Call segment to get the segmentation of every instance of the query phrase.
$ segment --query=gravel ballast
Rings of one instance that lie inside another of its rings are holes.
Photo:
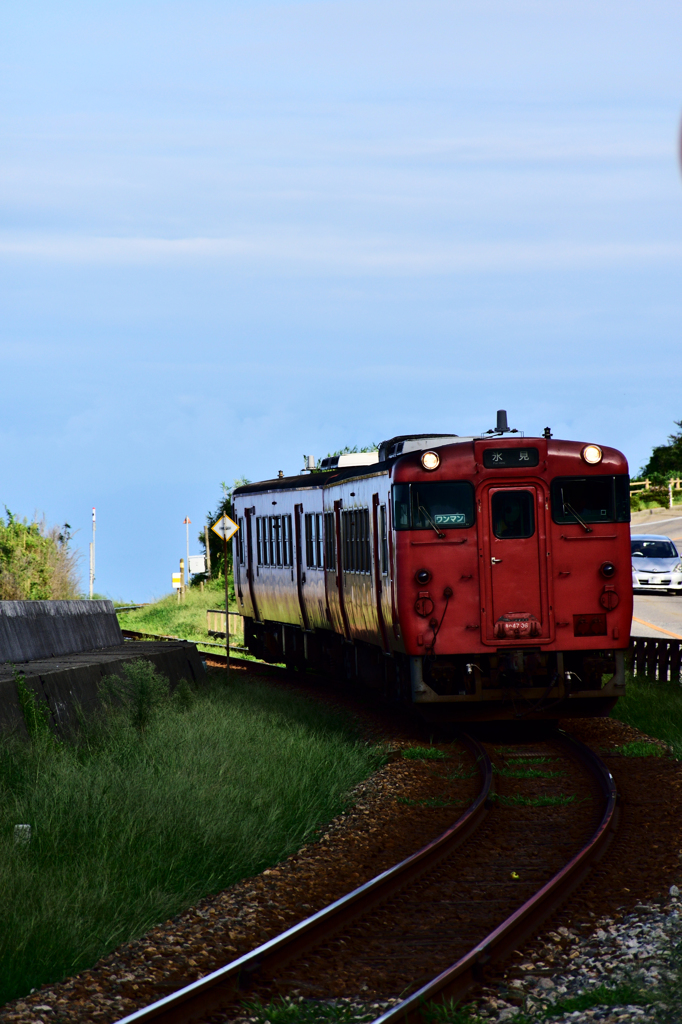
[[[682,765],[669,758],[628,758],[619,754],[618,747],[642,736],[615,719],[564,722],[566,729],[604,754],[624,796],[621,829],[609,854],[568,906],[549,923],[542,935],[518,951],[498,972],[490,974],[469,1005],[478,1016],[501,1022],[526,1013],[546,1013],[548,1004],[606,984],[612,987],[628,981],[651,991],[669,983],[674,966],[671,950],[680,939],[680,898],[672,886],[679,883],[682,845]],[[1,1024],[81,1024],[90,1020],[108,1024],[246,951],[350,889],[396,859],[401,851],[396,805],[397,797],[417,798],[426,785],[419,763],[397,759],[386,765],[358,790],[355,806],[326,829],[320,839],[276,867],[208,899],[102,959],[93,969],[0,1008]],[[682,1011],[668,1003],[665,1010],[661,1005],[594,1008],[546,1018],[552,1021],[604,1022],[653,1020],[665,1013],[669,1021],[682,1022]],[[401,813],[419,816],[428,839],[452,821],[446,812],[401,806]],[[358,991],[357,1013],[378,1013],[387,1001],[367,1007]]]

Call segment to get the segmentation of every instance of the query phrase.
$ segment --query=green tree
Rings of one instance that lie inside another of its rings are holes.
[[[211,530],[211,526],[215,523],[225,514],[234,520],[232,497],[234,489],[250,482],[245,476],[235,479],[231,487],[221,481],[222,495],[214,511],[209,511],[206,516],[206,523],[209,528],[208,532],[211,563],[211,576],[215,577],[224,575],[224,545],[218,536]],[[232,544],[231,541],[228,545],[228,572],[232,572]],[[205,537],[203,532],[197,536],[205,552]],[[194,578],[196,582],[206,577],[198,576]]]
[[[20,520],[6,508],[6,518],[0,517],[0,600],[37,600],[76,599],[80,590],[77,566],[79,555],[70,549],[71,529],[68,523],[61,527],[46,528],[45,523],[31,522]]]
[[[682,475],[682,431],[669,435],[668,444],[655,447],[647,464],[640,471],[640,476],[661,482],[672,475]],[[682,428],[682,421],[674,421],[677,427]]]

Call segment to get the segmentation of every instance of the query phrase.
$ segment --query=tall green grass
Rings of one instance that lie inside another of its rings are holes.
[[[652,680],[645,676],[633,676],[629,671],[626,675],[626,694],[620,697],[611,716],[636,728],[648,735],[664,740],[671,746],[675,757],[682,758],[682,687],[678,682],[660,681]]]
[[[130,679],[117,692],[118,710],[72,745],[39,732],[30,744],[3,738],[0,746],[0,1003],[90,966],[102,955],[206,896],[283,859],[316,834],[319,823],[330,820],[343,806],[349,790],[380,763],[377,752],[358,741],[350,722],[304,698],[252,680],[226,683],[218,672],[204,691],[194,692],[183,686],[172,699],[153,682]],[[33,836],[27,845],[14,841],[14,824],[31,824]]]
[[[122,628],[159,635],[172,635],[195,641],[200,644],[204,642],[221,643],[216,638],[208,636],[206,612],[209,608],[225,609],[224,581],[219,579],[206,581],[203,592],[197,585],[187,589],[184,599],[179,602],[176,595],[172,594],[154,603],[132,611],[120,613],[118,617]],[[232,577],[229,581],[230,593],[230,611],[237,611]],[[243,635],[235,634],[230,637],[232,643],[243,643]]]

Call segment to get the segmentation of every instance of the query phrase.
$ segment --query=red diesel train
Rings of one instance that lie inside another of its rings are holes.
[[[322,470],[240,486],[233,494],[234,510],[240,526],[234,541],[235,586],[248,648],[257,658],[337,672],[414,704],[429,721],[600,715],[608,713],[624,690],[624,654],[628,646],[632,611],[628,462],[618,450],[593,444],[553,439],[548,427],[541,437],[517,437],[500,411],[496,429],[483,436],[426,435],[394,437],[377,451],[323,460]]]

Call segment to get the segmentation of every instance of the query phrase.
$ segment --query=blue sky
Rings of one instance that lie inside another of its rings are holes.
[[[636,470],[681,417],[682,190],[678,153],[682,90],[682,7],[673,1],[405,2],[322,0],[315,2],[28,2],[3,6],[0,23],[0,507],[76,527],[85,583],[90,507],[98,506],[98,592],[128,600],[147,600],[169,591],[170,577],[185,549],[183,517],[199,527],[220,496],[220,482],[299,471],[303,457],[410,431],[472,433],[493,425],[496,408],[506,407],[514,427],[620,447]]]

